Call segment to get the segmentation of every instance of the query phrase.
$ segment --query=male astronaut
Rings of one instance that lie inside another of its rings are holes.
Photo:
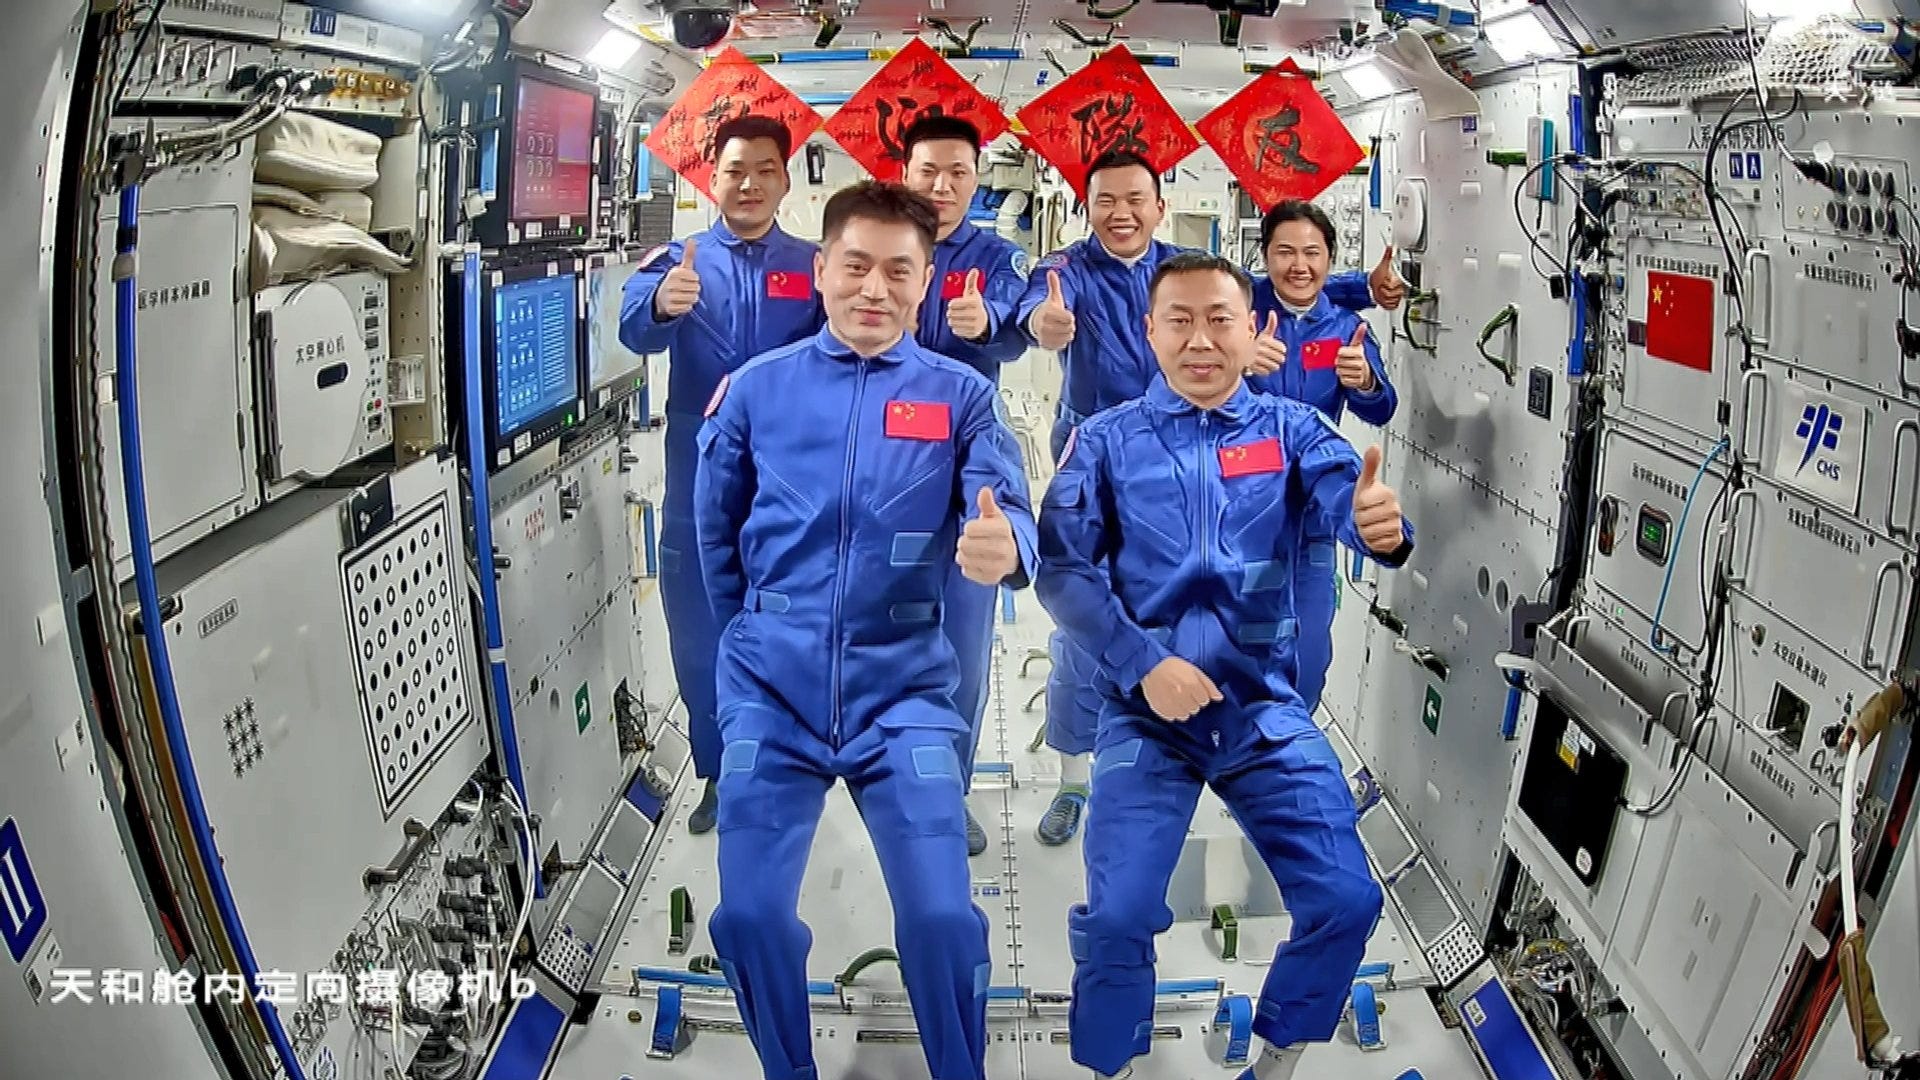
[[[1287,679],[1295,636],[1289,589],[1302,516],[1389,566],[1402,565],[1413,547],[1394,492],[1379,481],[1379,448],[1361,458],[1317,408],[1250,390],[1242,375],[1255,355],[1250,280],[1229,261],[1194,252],[1163,261],[1151,286],[1147,332],[1162,375],[1142,398],[1099,414],[1076,429],[1042,505],[1039,597],[1065,633],[1097,661],[1105,685],[1086,837],[1087,901],[1068,916],[1075,970],[1070,1015],[1072,1057],[1103,1076],[1126,1075],[1131,1059],[1149,1050],[1154,1000],[1154,937],[1173,922],[1165,897],[1202,784],[1211,786],[1236,816],[1273,875],[1293,920],[1290,940],[1278,949],[1261,995],[1253,1028],[1266,1044],[1245,1078],[1291,1077],[1303,1045],[1332,1037],[1382,902],[1358,838],[1355,806],[1335,755]]]
[[[978,167],[981,139],[978,129],[964,118],[936,115],[917,120],[904,134],[906,186],[931,201],[939,215],[931,291],[922,305],[915,335],[921,347],[968,364],[998,386],[1001,365],[1019,358],[1028,346],[1014,316],[1014,310],[1026,288],[1026,253],[1007,239],[974,226],[967,219],[979,182]],[[969,580],[954,566],[943,599],[943,625],[960,663],[956,706],[969,727],[956,746],[969,792],[985,708],[997,590]],[[969,808],[966,818],[969,855],[984,853],[988,838]]]
[[[1093,160],[1087,178],[1087,209],[1092,235],[1040,260],[1018,308],[1018,320],[1036,346],[1061,351],[1063,383],[1051,439],[1051,454],[1057,460],[1071,430],[1090,415],[1143,395],[1158,370],[1152,353],[1138,331],[1146,314],[1147,286],[1160,263],[1183,250],[1153,237],[1166,212],[1160,177],[1143,158],[1129,153],[1106,153]],[[1050,845],[1065,844],[1076,832],[1087,797],[1088,766],[1100,698],[1093,665],[1062,634],[1050,640],[1051,663],[1047,688],[1047,743],[1062,755],[1060,787],[1036,830],[1040,841]],[[1404,285],[1385,260],[1370,276],[1356,271],[1333,277],[1326,285],[1333,302],[1362,310],[1375,299],[1390,309],[1404,296]]]
[[[806,969],[811,934],[797,916],[797,900],[812,837],[833,779],[845,779],[867,825],[893,904],[897,951],[928,1064],[935,1080],[977,1080],[984,1075],[985,994],[990,972],[986,917],[973,903],[964,824],[963,767],[954,747],[966,723],[953,705],[956,657],[941,629],[949,564],[986,587],[1026,587],[1037,564],[1035,525],[1015,438],[998,413],[993,385],[975,370],[919,346],[910,334],[931,279],[938,214],[926,200],[898,185],[864,182],[838,192],[826,204],[816,274],[827,311],[827,326],[812,338],[758,357],[719,383],[700,436],[697,506],[701,553],[721,638],[717,674],[723,754],[719,783],[719,903],[711,918],[712,939],[768,1080],[814,1078]]]
[[[1299,199],[1277,203],[1262,218],[1260,239],[1268,274],[1254,285],[1253,310],[1260,333],[1248,382],[1255,389],[1316,406],[1337,425],[1349,405],[1357,418],[1383,428],[1397,411],[1397,395],[1363,317],[1334,303],[1325,295],[1329,268],[1337,252],[1337,236],[1331,219],[1320,207]],[[1295,609],[1299,621],[1294,686],[1311,714],[1318,707],[1331,659],[1333,619],[1340,587],[1338,548],[1333,534],[1318,532],[1303,518],[1302,542],[1294,569]]]
[[[721,747],[715,723],[714,667],[718,628],[713,622],[695,539],[693,495],[701,414],[723,376],[757,354],[810,336],[822,325],[821,305],[812,283],[816,245],[785,233],[775,219],[789,186],[790,131],[777,120],[747,115],[720,125],[714,136],[715,167],[711,187],[721,220],[704,232],[650,251],[624,288],[620,327],[621,342],[639,354],[670,349],[667,401],[665,505],[659,547],[662,598],[677,686],[687,711],[696,775],[706,781],[700,801],[688,819],[695,835],[712,830]]]

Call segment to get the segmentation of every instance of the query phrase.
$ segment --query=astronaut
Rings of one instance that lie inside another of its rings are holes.
[[[935,115],[914,122],[902,137],[907,155],[904,184],[933,203],[939,215],[931,291],[921,307],[915,339],[924,348],[970,365],[998,386],[1001,365],[1019,358],[1029,346],[1013,316],[1026,286],[1026,253],[1012,242],[967,221],[978,184],[979,130],[963,118]],[[968,580],[955,566],[943,597],[943,626],[960,662],[956,706],[970,728],[956,746],[969,792],[985,708],[997,591]],[[984,853],[988,838],[969,808],[966,819],[969,855]]]
[[[706,784],[688,825],[696,835],[713,829],[721,747],[715,724],[714,660],[718,629],[712,620],[695,539],[693,495],[701,414],[723,376],[759,353],[806,338],[822,326],[822,308],[813,284],[815,245],[782,231],[775,218],[789,187],[790,131],[776,120],[748,115],[723,124],[714,132],[715,168],[711,188],[722,219],[706,231],[650,251],[624,288],[620,324],[621,342],[637,353],[671,350],[667,400],[665,504],[658,551],[663,603],[676,682],[688,712],[695,772]]]
[[[1268,275],[1254,284],[1253,310],[1260,333],[1247,383],[1255,389],[1316,406],[1337,425],[1349,405],[1356,417],[1379,428],[1387,425],[1397,409],[1397,395],[1362,316],[1332,303],[1324,292],[1330,265],[1338,250],[1333,222],[1321,208],[1303,200],[1288,200],[1275,205],[1262,217],[1261,239]],[[1310,518],[1301,521],[1305,529],[1295,570],[1295,606],[1299,624],[1294,685],[1311,714],[1318,706],[1332,655],[1331,627],[1339,588],[1338,548],[1333,535],[1314,532]],[[1391,268],[1393,250],[1388,247],[1381,264]]]
[[[1068,915],[1075,963],[1070,1021],[1073,1060],[1105,1076],[1126,1076],[1133,1058],[1149,1051],[1154,1000],[1154,937],[1173,922],[1165,897],[1203,782],[1225,801],[1274,876],[1293,921],[1290,939],[1275,952],[1253,1024],[1266,1045],[1244,1078],[1290,1077],[1304,1045],[1332,1037],[1383,901],[1358,838],[1355,806],[1334,753],[1287,679],[1295,637],[1289,590],[1302,516],[1388,566],[1402,565],[1413,547],[1394,492],[1379,480],[1379,447],[1360,457],[1317,408],[1250,390],[1241,376],[1256,348],[1249,279],[1228,260],[1193,252],[1163,261],[1150,288],[1149,338],[1162,374],[1144,397],[1086,420],[1071,437],[1041,507],[1039,598],[1066,634],[1098,664],[1105,688],[1086,836],[1087,900]]]
[[[1063,384],[1050,444],[1056,461],[1072,429],[1090,415],[1141,396],[1159,368],[1139,331],[1146,313],[1147,285],[1160,263],[1183,250],[1153,237],[1166,212],[1160,177],[1144,159],[1129,153],[1107,153],[1093,160],[1086,180],[1089,222],[1093,235],[1040,260],[1018,309],[1018,321],[1036,346],[1062,352]],[[1038,826],[1037,837],[1047,845],[1065,844],[1076,832],[1086,803],[1089,761],[1100,697],[1095,666],[1058,632],[1050,640],[1051,663],[1047,688],[1047,743],[1062,755],[1060,787]],[[1359,311],[1376,299],[1388,309],[1398,305],[1405,287],[1385,262],[1370,275],[1356,271],[1330,277],[1324,287],[1333,303]]]
[[[898,185],[864,182],[828,200],[816,272],[828,315],[825,328],[807,340],[761,355],[721,381],[700,434],[696,505],[701,556],[721,641],[716,669],[723,753],[719,782],[719,903],[711,918],[711,937],[768,1080],[814,1078],[806,969],[811,934],[796,913],[807,856],[829,786],[844,778],[865,821],[893,903],[897,953],[931,1074],[940,1080],[977,1080],[985,1074],[985,994],[990,974],[987,917],[972,903],[964,822],[963,767],[954,747],[967,724],[952,701],[958,661],[940,626],[950,564],[984,587],[1025,588],[1037,566],[1035,524],[1014,436],[1001,417],[992,384],[974,369],[920,347],[910,335],[933,273],[937,213],[927,201]]]

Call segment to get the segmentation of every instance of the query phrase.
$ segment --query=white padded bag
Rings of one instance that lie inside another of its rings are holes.
[[[262,131],[256,138],[255,178],[259,181],[283,185],[308,194],[335,191],[361,191],[373,185],[379,178],[377,164],[383,141],[377,136],[309,113],[287,112]]]

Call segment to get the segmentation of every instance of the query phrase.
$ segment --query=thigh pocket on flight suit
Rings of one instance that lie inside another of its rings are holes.
[[[1274,757],[1280,768],[1270,771],[1272,795],[1295,826],[1290,841],[1317,857],[1332,860],[1344,849],[1338,836],[1356,827],[1356,810],[1337,756],[1323,734],[1315,730],[1290,736],[1275,745]]]
[[[766,754],[765,734],[775,717],[766,710],[753,706],[723,708],[717,720],[724,746],[717,787],[718,803],[718,826],[721,830],[774,827],[782,818],[782,793],[778,785],[766,776],[762,764]]]
[[[907,833],[916,836],[957,836],[965,833],[965,806],[959,758],[954,749],[951,733],[916,727],[886,734],[895,744],[888,752],[896,757],[890,792],[882,797]]]
[[[1132,737],[1096,748],[1091,778],[1096,784],[1103,775],[1135,768],[1138,764],[1143,746],[1143,738]]]

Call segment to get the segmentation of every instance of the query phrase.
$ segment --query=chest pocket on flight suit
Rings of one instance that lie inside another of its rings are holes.
[[[947,526],[954,504],[955,456],[953,446],[953,408],[946,402],[895,400],[885,402],[881,437],[865,457],[861,480],[866,489],[864,500],[881,526],[895,530],[891,540],[889,564],[895,566],[925,566],[938,562],[938,533]]]
[[[1224,496],[1219,525],[1226,550],[1241,564],[1239,607],[1241,618],[1233,634],[1239,647],[1260,655],[1281,647],[1290,650],[1298,628],[1289,601],[1293,574],[1291,551],[1295,528],[1291,523],[1289,491],[1290,475],[1284,449],[1276,438],[1250,440],[1220,448],[1218,458]]]

